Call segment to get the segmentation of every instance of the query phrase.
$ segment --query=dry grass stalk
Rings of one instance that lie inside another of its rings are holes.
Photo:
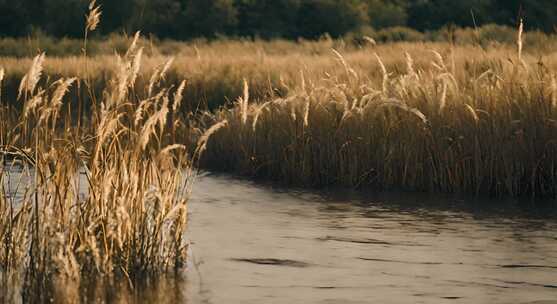
[[[259,106],[255,112],[252,124],[252,128],[255,133],[257,127],[257,123],[259,119],[260,115],[262,115],[263,111],[272,103],[275,101],[268,101]]]
[[[178,109],[180,109],[183,98],[183,93],[185,89],[186,85],[186,81],[184,79],[180,84],[174,95],[173,110],[173,112],[177,112]]]
[[[385,65],[377,53],[374,54],[381,69],[381,70],[383,77],[382,87],[382,91],[385,95],[387,93],[389,80],[389,75]]]
[[[5,69],[0,67],[0,104],[2,104],[2,87],[5,74]]]
[[[18,95],[18,100],[25,94],[33,94],[34,91],[40,79],[42,74],[45,57],[45,53],[41,53],[34,58],[31,66],[28,72],[22,79],[20,83]]]
[[[16,118],[0,110],[1,120],[10,121],[1,125],[2,151],[23,162],[23,172],[16,181],[11,170],[0,169],[0,180],[18,183],[19,195],[13,197],[14,188],[0,187],[0,238],[6,240],[4,250],[0,250],[0,272],[16,276],[23,273],[26,283],[38,287],[30,292],[49,287],[50,282],[77,281],[84,275],[121,276],[131,280],[147,273],[156,274],[172,269],[179,269],[185,265],[187,246],[184,236],[187,220],[187,203],[191,171],[190,162],[184,145],[168,141],[167,119],[170,105],[169,89],[160,89],[155,98],[135,100],[137,94],[127,94],[136,90],[133,80],[139,71],[141,49],[121,59],[121,69],[105,92],[98,106],[99,119],[88,119],[89,124],[76,130],[70,110],[71,104],[65,103],[65,97],[77,78],[62,78],[44,90],[39,86],[45,54],[37,56],[21,84],[20,95],[26,95],[24,109]],[[185,84],[174,98],[179,102]],[[141,105],[136,111],[130,105],[137,103]]]
[[[517,36],[517,50],[518,60],[522,65],[523,61],[522,55],[523,53],[523,40],[524,24],[522,19],[520,19],[518,31]]]
[[[209,139],[218,131],[228,125],[228,121],[227,120],[223,120],[218,123],[213,125],[206,131],[204,133],[200,138],[197,144],[197,148],[195,154],[196,155],[201,155],[206,150]]]
[[[555,78],[555,74],[551,74],[551,104],[555,109],[557,106],[557,81]]]
[[[248,83],[246,79],[244,79],[243,82],[243,97],[240,98],[239,102],[240,106],[241,118],[242,123],[244,126],[247,122],[248,115],[249,99],[249,88]]]
[[[100,22],[100,18],[102,13],[100,9],[100,6],[96,5],[96,1],[94,0],[90,2],[89,8],[89,12],[86,19],[86,31],[87,31],[91,32],[96,30]]]

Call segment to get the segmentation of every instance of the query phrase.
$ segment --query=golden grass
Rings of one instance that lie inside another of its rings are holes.
[[[212,122],[227,121],[227,126],[215,133],[209,142],[203,165],[216,170],[227,170],[299,185],[320,186],[336,185],[372,189],[399,189],[484,195],[554,197],[557,193],[556,143],[557,119],[555,80],[555,56],[550,55],[537,60],[520,51],[504,49],[484,50],[472,47],[447,47],[443,45],[406,44],[375,49],[376,56],[371,52],[350,53],[345,56],[338,51],[334,57],[339,58],[336,71],[300,83],[287,97],[268,100],[263,106],[251,104],[247,113],[243,102],[199,119],[201,125],[208,125]]]
[[[20,83],[17,102],[22,104],[21,111],[10,105],[3,105],[0,112],[0,142],[2,166],[0,170],[0,238],[2,245],[0,252],[0,285],[20,282],[24,287],[21,291],[24,295],[33,294],[43,300],[48,300],[46,293],[57,284],[64,292],[67,283],[78,283],[81,278],[95,275],[126,278],[131,285],[138,276],[157,274],[185,267],[187,255],[187,244],[184,239],[187,220],[187,199],[192,176],[191,161],[185,146],[174,142],[172,135],[179,123],[173,104],[181,102],[179,92],[172,96],[169,89],[161,85],[160,79],[164,77],[164,69],[157,73],[146,97],[138,98],[135,80],[141,64],[141,50],[132,47],[126,55],[118,58],[114,72],[101,96],[90,96],[95,101],[84,123],[72,113],[73,103],[63,102],[69,90],[76,85],[88,85],[87,78],[78,83],[76,78],[62,78],[54,82],[46,81],[42,78],[44,54],[37,56]],[[12,285],[6,290],[14,290]]]
[[[146,47],[140,44],[143,50],[142,70],[137,78],[137,87],[148,88],[151,76],[157,68],[162,67],[171,58],[175,58],[172,67],[167,71],[165,82],[169,85],[179,86],[183,79],[187,79],[188,89],[184,91],[183,111],[192,111],[209,108],[214,109],[226,103],[231,103],[243,95],[243,79],[249,81],[251,101],[260,101],[275,97],[285,97],[288,93],[301,85],[301,70],[307,84],[318,82],[327,74],[332,75],[339,74],[338,66],[331,51],[333,48],[341,53],[348,65],[362,77],[376,78],[381,72],[381,68],[373,54],[377,53],[391,73],[400,74],[406,70],[406,64],[401,59],[407,51],[414,59],[415,69],[429,70],[432,54],[431,50],[438,50],[445,58],[450,59],[451,45],[447,43],[402,43],[354,48],[344,47],[340,44],[322,42],[301,46],[290,43],[269,42],[267,46],[259,42],[216,42],[196,47],[197,51],[188,49],[173,56],[147,55]],[[90,80],[90,85],[96,94],[101,94],[109,81],[116,73],[115,56],[101,56],[85,59],[81,57],[47,58],[44,63],[44,73],[46,78],[57,79],[61,77],[77,77]],[[456,64],[480,67],[502,59],[516,58],[516,48],[512,46],[499,46],[487,50],[473,45],[453,47]],[[32,59],[0,58],[0,65],[6,69],[5,93],[8,100],[15,100],[14,92],[32,63]],[[534,62],[540,56],[525,45],[523,57],[525,61]],[[556,62],[554,53],[541,53],[547,65],[552,65]],[[81,96],[87,100],[87,92],[81,92]],[[70,94],[76,103],[78,94]],[[144,96],[148,92],[137,91]],[[278,50],[271,50],[275,45]]]
[[[557,61],[555,54],[533,50],[525,43],[529,35],[519,32],[517,46],[500,45],[489,48],[471,44],[453,45],[446,43],[401,43],[347,47],[336,41],[303,42],[299,45],[277,41],[268,42],[224,41],[182,47],[182,52],[173,57],[141,55],[147,47],[139,41],[136,46],[143,68],[139,72],[132,61],[127,69],[133,76],[135,98],[146,100],[154,96],[152,87],[163,80],[173,88],[175,102],[171,112],[189,117],[185,124],[173,123],[172,139],[195,143],[208,130],[217,135],[212,142],[205,140],[201,150],[208,148],[204,164],[214,169],[227,169],[299,184],[320,185],[338,184],[348,186],[389,188],[398,187],[419,190],[504,195],[553,195],[553,169],[537,166],[551,158],[553,107],[542,108],[548,102],[555,105],[555,72]],[[121,74],[114,56],[101,56],[94,59],[79,57],[45,59],[43,74],[69,78],[75,75],[88,80],[94,92],[104,91],[112,79]],[[6,67],[7,75],[23,75],[22,70],[32,64],[31,60],[2,58],[0,65]],[[517,154],[516,135],[525,134],[535,148],[525,147]],[[214,109],[223,105],[227,107],[215,112],[205,112],[206,108]],[[7,91],[14,92],[16,85],[10,84]],[[154,119],[147,125],[152,129]],[[533,118],[530,125],[525,118]],[[211,128],[221,122],[218,129]]]

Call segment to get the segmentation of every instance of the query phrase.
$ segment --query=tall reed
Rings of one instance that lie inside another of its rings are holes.
[[[418,65],[409,53],[393,65],[393,56],[384,57],[367,55],[377,61],[376,73],[370,76],[335,51],[336,57],[341,59],[337,72],[325,74],[321,79],[299,87],[286,97],[268,100],[263,106],[251,104],[246,114],[245,105],[241,103],[231,108],[225,108],[199,119],[201,125],[226,120],[227,125],[214,134],[208,145],[203,164],[207,168],[230,171],[299,185],[320,186],[338,185],[370,189],[400,189],[496,196],[514,196],[556,197],[557,193],[557,140],[557,109],[555,105],[555,70],[552,59],[534,62],[523,54],[521,44],[518,59],[510,59],[501,53],[488,59],[489,53],[475,57],[474,52],[467,53],[457,50],[450,65],[441,53],[428,51]],[[429,58],[430,64],[423,65],[424,58]]]
[[[175,106],[181,102],[182,93],[171,94],[172,89],[163,85],[165,67],[153,76],[148,95],[138,94],[146,88],[135,86],[140,73],[142,49],[137,47],[138,34],[126,54],[117,57],[116,72],[109,80],[101,96],[88,96],[97,101],[82,124],[81,115],[75,116],[67,95],[75,86],[88,85],[87,80],[70,77],[52,82],[43,78],[45,54],[38,54],[20,83],[17,100],[22,106],[2,105],[0,112],[0,239],[2,243],[0,254],[0,301],[10,301],[22,296],[25,301],[50,301],[48,291],[59,285],[64,292],[70,283],[79,286],[80,279],[92,277],[122,278],[132,286],[137,278],[182,269],[186,264],[188,244],[184,238],[187,221],[187,204],[193,172],[186,146],[176,143],[172,138],[181,122]],[[93,15],[88,30],[93,30],[98,22]],[[97,6],[91,5],[92,14],[98,14]],[[18,281],[23,288],[17,290]]]

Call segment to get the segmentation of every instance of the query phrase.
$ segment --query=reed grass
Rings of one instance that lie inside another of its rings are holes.
[[[68,296],[69,302],[77,302],[76,293],[82,279],[101,278],[117,279],[132,287],[139,278],[183,270],[186,266],[188,243],[184,240],[187,221],[187,204],[193,173],[191,165],[196,156],[188,154],[186,146],[176,143],[174,134],[181,123],[181,116],[176,113],[182,98],[183,87],[178,91],[164,84],[165,74],[171,64],[164,65],[151,77],[148,91],[136,83],[142,64],[142,49],[137,45],[138,35],[126,53],[115,57],[114,73],[108,77],[102,93],[98,95],[92,88],[89,66],[85,66],[82,77],[64,77],[57,80],[45,79],[45,53],[37,55],[22,78],[11,103],[3,102],[0,108],[0,238],[0,301],[50,302],[54,293],[61,300]],[[84,86],[91,102],[86,114],[74,115],[74,108],[80,105],[71,102],[69,95],[76,86]],[[93,1],[88,18],[87,31],[96,29],[100,12]]]
[[[251,103],[248,107],[241,98],[234,107],[222,109],[199,118],[199,126],[225,120],[227,124],[211,137],[202,165],[215,170],[225,170],[297,185],[316,186],[343,186],[367,189],[399,189],[419,191],[470,194],[497,197],[554,197],[557,193],[556,145],[557,119],[555,73],[555,61],[552,55],[536,59],[523,53],[522,34],[520,30],[517,51],[499,49],[486,51],[480,48],[433,48],[429,45],[408,45],[406,52],[399,50],[399,56],[382,52],[346,56],[336,51],[330,56],[337,59],[336,73],[320,74],[321,79],[304,79],[285,97],[265,100],[265,104]],[[371,72],[362,66],[373,67]]]
[[[399,74],[406,69],[403,57],[406,52],[412,56],[418,69],[429,70],[432,50],[436,50],[446,57],[453,49],[456,62],[463,64],[465,60],[470,64],[478,67],[490,65],[494,61],[507,57],[516,58],[516,45],[499,45],[486,49],[480,46],[470,44],[454,46],[444,42],[412,43],[404,42],[380,45],[367,45],[360,48],[348,47],[336,41],[326,41],[296,45],[290,42],[257,42],[241,41],[217,42],[197,46],[193,45],[173,55],[154,55],[148,51],[149,47],[139,41],[138,46],[143,48],[142,69],[137,78],[137,88],[148,88],[150,78],[156,68],[166,63],[170,58],[174,58],[174,63],[167,72],[165,82],[170,86],[178,87],[183,80],[187,80],[187,88],[184,92],[183,112],[193,112],[197,110],[215,109],[223,105],[230,105],[242,94],[244,78],[249,82],[251,101],[263,101],[278,97],[284,97],[301,85],[300,71],[303,71],[306,82],[319,82],[325,74],[334,75],[339,73],[337,63],[331,54],[331,48],[339,51],[353,70],[362,76],[374,78],[380,75],[379,65],[372,53],[377,53],[391,73]],[[80,56],[58,58],[49,56],[44,63],[44,79],[53,79],[77,77],[82,80],[87,78],[94,93],[100,95],[117,72],[115,56],[105,55],[92,58]],[[32,63],[32,58],[7,58],[0,58],[0,65],[6,69],[4,100],[14,103],[20,80],[25,74]],[[523,58],[532,62],[543,56],[546,65],[555,65],[554,53],[537,49],[527,44],[528,36],[526,34]],[[75,104],[81,99],[85,104],[89,104],[87,88],[82,85],[72,87],[73,91],[69,96]],[[145,97],[146,92],[139,89],[137,93]]]

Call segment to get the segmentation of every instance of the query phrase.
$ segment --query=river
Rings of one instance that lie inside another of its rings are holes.
[[[218,175],[201,175],[195,183],[190,208],[191,213],[188,234],[192,242],[192,267],[188,276],[189,287],[186,298],[195,303],[557,303],[557,220],[538,214],[525,213],[502,203],[498,206],[476,201],[469,203],[461,200],[408,194],[364,196],[347,193],[333,194],[298,191],[262,185]]]
[[[529,303],[544,304],[557,303],[557,217],[554,209],[524,212],[515,202],[489,202],[477,200],[409,193],[364,195],[342,191],[317,192],[260,184],[228,176],[203,173],[196,178],[189,206],[189,223],[187,235],[191,243],[189,268],[181,277],[135,287],[134,293],[122,292],[120,288],[91,286],[84,302],[105,303],[255,303],[349,303]],[[55,303],[63,303],[63,299],[56,299]]]

